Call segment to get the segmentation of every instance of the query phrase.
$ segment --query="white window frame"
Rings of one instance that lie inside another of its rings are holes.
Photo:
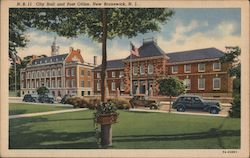
[[[187,73],[191,73],[191,64],[185,64],[184,67],[184,72]],[[190,68],[190,70],[187,70],[188,65]]]
[[[75,68],[72,68],[71,71],[71,76],[75,76]]]
[[[116,72],[114,71],[110,72],[112,73],[112,77],[115,78],[116,76]]]
[[[61,80],[56,81],[58,82],[58,86],[56,87],[61,87]]]
[[[114,91],[116,90],[116,85],[115,81],[112,81],[111,84],[111,90]]]
[[[124,71],[120,71],[119,73],[119,77],[124,77]]]
[[[121,80],[120,85],[120,90],[123,91],[124,91],[124,82],[125,81]]]
[[[85,85],[84,80],[82,80],[81,83],[81,87],[84,87]]]
[[[138,69],[137,65],[135,66],[133,66],[133,75],[138,75]]]
[[[84,74],[84,69],[81,69],[81,76],[83,77],[85,73]],[[82,74],[82,72],[83,72],[83,73]]]
[[[49,70],[46,71],[46,76],[49,77],[51,76],[51,71]],[[48,74],[49,72],[49,76]]]
[[[97,78],[101,78],[100,72],[97,72]]]
[[[216,77],[214,78],[213,79],[213,90],[220,90],[221,88],[221,78],[217,77]],[[219,87],[215,87],[215,81],[218,80],[219,82]]]
[[[177,74],[178,72],[178,65],[175,65],[171,67],[172,71],[172,74]],[[177,67],[177,71],[174,71],[174,67]]]
[[[76,83],[75,79],[72,79],[71,82],[72,87],[76,88],[74,87],[76,87]]]
[[[213,71],[220,71],[221,69],[221,63],[220,62],[216,62],[214,63],[213,64]],[[219,64],[219,68],[217,69],[215,68],[215,64]]]
[[[206,85],[206,81],[205,78],[198,78],[198,90],[205,90]],[[204,87],[200,87],[200,83],[203,79],[204,85]]]
[[[148,67],[148,74],[153,74],[154,72],[154,68],[153,64],[149,64]]]
[[[187,78],[183,80],[184,86],[185,86],[185,90],[191,90],[191,80],[188,78]],[[189,81],[189,83],[189,87],[187,87],[188,84],[186,84],[187,82],[185,81]]]
[[[140,74],[143,75],[145,74],[145,68],[143,63],[141,66],[140,64]]]
[[[101,87],[100,89],[101,85],[100,87],[100,82],[98,80],[97,85],[97,91],[100,91]]]
[[[66,71],[66,76],[69,77],[71,73],[69,67]]]
[[[198,64],[198,72],[205,72],[206,67],[205,63],[202,63]],[[200,69],[201,66],[199,65],[204,65],[204,70]]]

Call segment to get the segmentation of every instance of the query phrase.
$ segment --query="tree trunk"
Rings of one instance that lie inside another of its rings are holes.
[[[107,60],[106,62],[107,58],[107,52],[106,48],[107,42],[107,11],[104,7],[102,10],[102,22],[103,28],[102,32],[103,30],[102,41],[102,60],[101,77],[101,102],[105,102],[106,97],[105,92],[106,87],[105,83],[106,85],[105,79],[106,81],[106,74]]]
[[[112,146],[112,125],[110,124],[104,124],[106,125],[101,125],[101,143],[102,147],[106,148],[110,146]]]
[[[171,112],[171,104],[172,96],[170,94],[170,103],[169,108],[169,112]]]

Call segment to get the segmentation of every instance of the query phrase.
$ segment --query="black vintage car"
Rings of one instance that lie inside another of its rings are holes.
[[[158,104],[155,100],[151,100],[146,97],[142,95],[135,95],[137,96],[133,96],[133,98],[129,100],[129,104],[130,103],[132,108],[139,107],[149,107],[151,109],[159,109],[159,102]]]
[[[173,109],[177,109],[177,111],[182,112],[183,112],[187,109],[199,109],[210,112],[212,114],[217,114],[221,111],[220,104],[218,101],[213,101],[203,100],[200,96],[192,95],[181,95],[175,100],[172,106]]]
[[[27,94],[23,97],[23,101],[26,102],[38,102],[38,97],[40,97],[36,94]]]
[[[54,103],[54,96],[50,94],[40,94],[38,98],[38,101],[41,103]]]
[[[67,99],[71,98],[72,96],[73,98],[73,95],[67,94],[65,95],[64,95],[60,102],[62,104],[66,104]]]

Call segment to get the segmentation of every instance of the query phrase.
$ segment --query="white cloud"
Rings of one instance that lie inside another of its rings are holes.
[[[181,24],[176,27],[176,30],[173,35],[171,40],[166,40],[163,36],[159,36],[158,39],[158,43],[161,48],[166,52],[171,52],[189,50],[204,48],[213,47],[223,50],[225,49],[225,46],[240,46],[240,37],[232,34],[236,28],[234,23],[232,22],[221,22],[218,26],[211,30],[207,32],[198,32],[191,35],[184,34],[192,30],[191,28],[195,28],[195,24],[194,22],[190,22],[190,23],[187,27],[186,25],[187,30],[184,30],[185,26]],[[207,23],[203,23],[204,27]],[[178,42],[178,41],[182,41],[183,42]]]

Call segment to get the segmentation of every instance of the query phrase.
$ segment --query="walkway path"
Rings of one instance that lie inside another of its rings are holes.
[[[13,115],[9,116],[9,119],[21,118],[28,117],[40,116],[44,115],[48,115],[62,113],[70,112],[83,111],[88,109],[86,108],[82,108],[78,109],[71,109],[63,110],[53,111],[45,112],[31,113],[27,114]]]

